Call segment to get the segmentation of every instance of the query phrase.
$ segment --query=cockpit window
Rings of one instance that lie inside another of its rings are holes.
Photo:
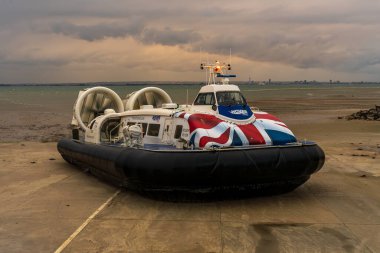
[[[213,93],[199,93],[194,103],[194,105],[211,105],[215,104],[215,98]]]
[[[245,99],[240,92],[234,91],[225,91],[221,92],[216,92],[216,94],[217,100],[219,105],[246,105],[246,101]]]

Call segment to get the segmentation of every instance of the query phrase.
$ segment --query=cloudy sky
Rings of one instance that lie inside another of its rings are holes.
[[[229,61],[229,51],[232,50],[232,63],[239,80],[248,80],[249,75],[255,80],[303,80],[380,81],[380,1],[368,0],[324,0],[314,1],[292,0],[281,1],[275,0],[203,1],[159,0],[141,0],[135,1],[123,0],[0,0],[0,83],[26,83],[116,81],[176,81],[196,81],[204,79],[204,73],[199,71],[199,60],[214,60]]]

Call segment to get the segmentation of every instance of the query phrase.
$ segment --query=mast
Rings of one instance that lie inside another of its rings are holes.
[[[228,84],[229,80],[228,78],[232,77],[236,77],[236,75],[230,74],[226,74],[227,70],[231,70],[231,64],[220,63],[217,59],[214,63],[210,63],[206,62],[200,64],[200,69],[202,70],[206,69],[206,75],[207,85],[217,84],[216,82],[216,78],[222,78],[221,83],[218,84]]]

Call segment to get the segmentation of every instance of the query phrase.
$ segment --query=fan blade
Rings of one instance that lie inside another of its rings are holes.
[[[104,96],[104,98],[100,107],[99,110],[104,112],[107,109],[116,109],[113,107],[113,103],[112,98],[111,100],[108,96]]]
[[[82,107],[81,114],[80,114],[82,122],[86,125],[93,119],[92,115],[93,113],[92,108],[91,108],[94,101],[94,94],[92,93],[90,93],[85,99]]]
[[[134,108],[136,109],[140,109],[140,106],[145,105],[147,105],[147,100],[145,94],[143,94],[139,96],[137,100],[139,105],[139,108]]]
[[[155,98],[154,94],[151,92],[147,92],[145,93],[147,104],[149,105],[153,105],[153,107],[156,107]]]
[[[92,109],[94,113],[99,113],[101,112],[101,108],[102,102],[104,98],[104,94],[102,93],[96,93],[95,96],[93,106],[92,104]]]

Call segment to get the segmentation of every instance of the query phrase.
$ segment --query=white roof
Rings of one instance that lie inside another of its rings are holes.
[[[230,85],[222,84],[212,84],[210,85],[206,85],[201,88],[199,92],[200,93],[216,92],[221,91],[240,91],[239,87],[235,85],[229,84]]]
[[[117,114],[120,116],[145,116],[154,115],[167,116],[171,116],[176,110],[165,109],[161,108],[151,108],[149,109],[140,109],[125,111],[121,113]]]

